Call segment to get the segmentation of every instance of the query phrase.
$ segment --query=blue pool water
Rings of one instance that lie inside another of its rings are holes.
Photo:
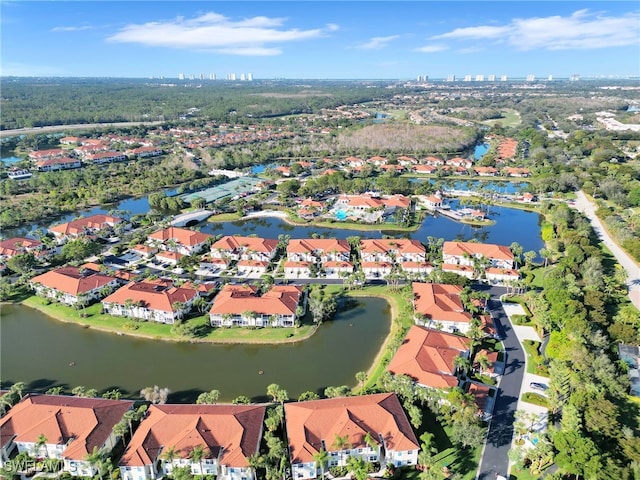
[[[476,160],[480,160],[486,153],[489,149],[491,144],[487,143],[482,143],[484,144],[479,144],[475,146],[474,153],[474,157]]]
[[[346,219],[348,216],[347,212],[344,210],[337,210],[335,213],[335,218],[338,220],[346,220]]]

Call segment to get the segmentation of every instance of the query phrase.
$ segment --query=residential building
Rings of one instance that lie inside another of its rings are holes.
[[[101,164],[127,160],[126,154],[120,152],[114,151],[107,151],[105,152],[100,152],[88,154],[84,157],[85,160],[94,164]]]
[[[49,231],[53,233],[58,242],[62,242],[69,238],[73,238],[84,235],[90,235],[101,234],[106,237],[111,234],[115,226],[124,222],[121,218],[109,215],[98,214],[96,215],[81,218],[65,223],[50,227]]]
[[[114,288],[118,286],[118,280],[111,276],[79,267],[68,266],[55,269],[34,277],[30,281],[30,285],[37,293],[69,305],[73,305],[79,302],[88,302],[102,297],[101,291],[104,292],[106,287]]]
[[[461,294],[463,287],[455,285],[413,282],[412,286],[414,297],[414,309],[416,316],[416,323],[423,324],[429,327],[439,327],[448,331],[466,333],[470,326],[472,315],[466,311],[461,299]]]
[[[474,266],[474,259],[480,259],[485,258],[489,262],[488,266],[505,269],[513,269],[515,265],[515,258],[509,247],[503,245],[466,242],[446,241],[443,245],[443,263],[448,264],[453,264],[470,266]]]
[[[35,164],[38,171],[43,172],[47,172],[61,170],[72,169],[81,167],[81,161],[78,159],[68,157],[64,157],[60,158],[56,157],[57,158],[52,158],[40,160],[36,161]]]
[[[262,405],[179,405],[165,404],[151,406],[147,415],[136,430],[119,463],[120,475],[123,480],[149,480],[165,477],[178,467],[189,467],[191,475],[209,475],[221,480],[255,480],[256,474],[250,465],[249,457],[258,453],[263,431],[263,424],[266,407]],[[203,457],[198,462],[192,458],[192,452],[198,448],[203,448]]]
[[[37,161],[50,159],[55,158],[59,158],[67,156],[69,154],[68,150],[62,149],[48,149],[46,150],[32,151],[28,153],[29,158]]]
[[[263,327],[270,326],[293,327],[298,316],[298,306],[302,299],[302,288],[298,286],[273,286],[268,290],[260,295],[256,286],[251,285],[225,285],[215,298],[210,311],[210,322],[213,327],[228,326],[240,326]]]
[[[283,263],[284,274],[285,278],[289,279],[302,278],[307,278],[311,277],[311,263],[302,261],[287,261]]]
[[[164,153],[163,149],[159,147],[149,146],[144,146],[135,148],[127,152],[130,155],[135,156],[139,158],[144,158],[163,155]]]
[[[86,459],[96,450],[108,455],[114,447],[119,438],[113,433],[113,428],[133,406],[134,401],[115,400],[54,395],[28,394],[4,416],[0,420],[0,467],[5,465],[14,449],[21,453],[25,452],[31,456],[63,460],[63,470],[73,476],[84,477],[92,477],[98,473],[97,468]],[[41,439],[45,444],[40,444]]]
[[[170,280],[156,279],[158,280],[146,280],[138,282],[133,281],[115,291],[101,302],[106,313],[116,316],[124,316],[149,321],[172,324],[190,311],[194,300],[200,295],[195,289],[182,286],[177,288]]]
[[[219,240],[212,244],[210,256],[213,258],[232,260],[250,260],[266,262],[270,262],[274,257],[277,251],[278,244],[278,240],[272,239],[266,239],[258,237],[228,236],[224,236]]]
[[[148,236],[146,243],[162,250],[167,250],[189,255],[200,252],[205,246],[208,240],[215,237],[211,235],[187,229],[176,227],[169,227],[156,232]]]
[[[395,375],[406,375],[410,377],[420,386],[435,388],[453,388],[459,386],[459,381],[456,375],[456,367],[454,363],[455,358],[461,356],[468,359],[470,351],[470,341],[467,337],[415,325],[410,328],[405,338],[388,365],[387,371]]]
[[[34,256],[39,257],[47,255],[48,251],[44,245],[40,240],[24,237],[14,237],[0,241],[0,259],[8,259],[17,255],[27,253],[32,253]]]
[[[295,262],[308,262],[314,264],[323,264],[327,262],[345,261],[349,261],[351,249],[347,240],[341,239],[291,239],[287,246],[287,260]]]
[[[377,261],[394,262],[401,266],[405,262],[422,262],[426,261],[426,249],[418,240],[402,239],[365,239],[360,241],[360,255],[363,262],[373,262]]]
[[[286,429],[293,478],[302,480],[316,478],[321,471],[321,467],[313,456],[322,450],[327,451],[329,458],[327,467],[344,466],[349,456],[357,456],[368,462],[379,462],[383,465],[391,463],[395,466],[416,465],[419,445],[405,413],[395,393],[382,393],[378,394],[288,403],[284,404]]]

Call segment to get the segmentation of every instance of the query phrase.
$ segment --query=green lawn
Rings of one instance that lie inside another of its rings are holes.
[[[492,126],[499,121],[504,127],[511,127],[516,126],[521,124],[521,119],[520,114],[516,110],[510,109],[506,109],[501,111],[503,117],[498,119],[492,119],[484,121],[481,123]]]
[[[531,392],[525,392],[522,396],[522,400],[529,403],[540,406],[547,407],[548,405],[548,400],[543,396],[537,393]]]
[[[435,457],[437,464],[442,468],[447,467],[451,473],[460,473],[464,480],[474,480],[479,464],[482,446],[472,449],[462,449],[452,444],[449,438],[450,434],[450,429],[439,422],[431,411],[424,409],[422,426],[416,434],[418,438],[423,432],[428,431],[434,435],[435,446],[438,451]],[[403,471],[402,479],[418,479],[420,472],[412,468]]]
[[[302,340],[309,337],[315,330],[315,325],[303,325],[298,328],[261,328],[257,329],[237,328],[219,328],[213,329],[208,326],[208,314],[193,317],[186,321],[198,326],[198,336],[194,338],[181,336],[171,332],[171,325],[152,322],[141,322],[121,317],[113,316],[101,313],[101,304],[97,303],[86,308],[86,319],[80,316],[83,311],[57,303],[46,304],[46,300],[33,296],[22,302],[27,306],[37,309],[50,316],[60,320],[79,324],[110,332],[141,336],[157,339],[177,341],[225,343],[281,343]]]
[[[544,358],[540,354],[541,343],[533,340],[525,340],[522,344],[524,350],[527,357],[527,372],[530,373],[539,375],[548,376],[547,368],[544,364]]]

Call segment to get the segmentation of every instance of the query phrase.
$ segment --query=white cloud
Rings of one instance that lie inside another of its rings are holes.
[[[50,31],[55,32],[65,32],[82,31],[89,30],[95,28],[95,27],[90,26],[87,25],[83,26],[65,26],[55,27]]]
[[[330,24],[323,28],[305,30],[281,28],[287,19],[259,16],[245,19],[233,20],[214,12],[210,12],[192,19],[181,17],[168,21],[127,25],[106,40],[123,43],[136,43],[149,46],[199,50],[238,55],[268,56],[282,53],[281,48],[273,45],[325,36],[328,32],[338,30],[338,25]]]
[[[640,13],[632,12],[615,17],[592,13],[585,9],[576,11],[570,16],[558,16],[523,18],[515,18],[508,24],[500,26],[485,25],[455,29],[449,32],[432,37],[432,39],[473,40],[482,40],[508,44],[520,50],[545,49],[549,50],[590,49],[638,45],[640,41]]]
[[[439,44],[434,44],[430,45],[424,45],[426,46],[416,48],[415,51],[425,53],[434,53],[444,51],[448,49],[449,48],[445,45]]]
[[[394,40],[398,39],[401,36],[397,35],[390,35],[392,36],[379,37],[375,37],[371,38],[368,42],[360,44],[356,47],[359,49],[369,49],[373,50],[382,49],[388,46],[388,44]]]

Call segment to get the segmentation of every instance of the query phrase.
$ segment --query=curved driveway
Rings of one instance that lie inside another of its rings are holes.
[[[575,203],[575,208],[587,216],[596,234],[604,244],[613,254],[620,265],[624,268],[627,273],[627,285],[629,298],[636,308],[640,309],[640,268],[629,255],[616,244],[611,238],[596,215],[595,212],[597,208],[586,196],[583,191],[578,191]]]
[[[509,463],[508,452],[510,450],[514,431],[515,414],[521,390],[525,369],[525,354],[499,299],[502,294],[506,293],[506,288],[500,287],[477,286],[476,288],[484,291],[488,291],[491,295],[491,309],[497,331],[502,336],[506,357],[505,369],[497,391],[497,395],[492,418],[489,427],[477,479],[482,480],[495,480],[497,474],[507,476]]]

